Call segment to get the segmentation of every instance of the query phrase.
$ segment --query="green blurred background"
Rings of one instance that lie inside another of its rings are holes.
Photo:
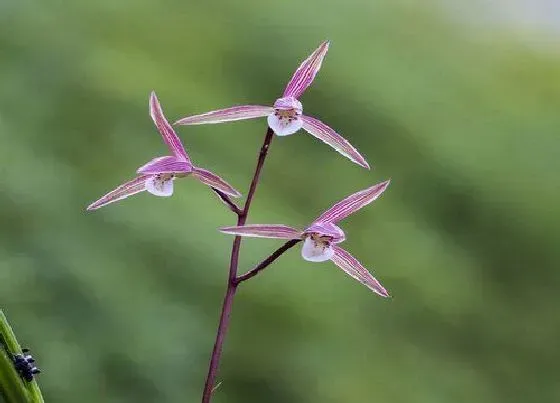
[[[23,344],[31,348],[45,372],[38,377],[47,402],[198,402],[224,293],[231,238],[217,232],[216,227],[234,223],[233,217],[206,187],[191,180],[177,181],[175,195],[167,200],[143,194],[89,214],[84,207],[132,175],[138,166],[166,150],[148,115],[148,94],[155,89],[169,120],[234,104],[274,102],[297,65],[324,39],[331,39],[331,49],[313,87],[302,98],[306,112],[324,120],[354,143],[376,169],[366,172],[304,133],[275,139],[249,221],[303,226],[336,200],[389,177],[393,183],[382,198],[342,224],[348,236],[345,247],[372,269],[394,297],[385,301],[345,276],[330,263],[319,265],[303,261],[295,249],[239,290],[223,358],[215,402],[338,403],[560,402],[560,207],[560,52],[559,7],[554,2],[366,1],[122,1],[0,0],[0,302]],[[261,120],[214,126],[182,127],[178,130],[195,163],[219,173],[245,193],[266,126]],[[241,269],[248,269],[281,243],[270,240],[244,241]]]

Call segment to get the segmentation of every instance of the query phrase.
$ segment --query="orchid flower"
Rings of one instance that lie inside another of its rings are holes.
[[[146,164],[138,168],[136,177],[113,190],[88,206],[87,210],[94,210],[109,204],[126,198],[132,195],[145,191],[157,196],[171,196],[173,192],[173,183],[176,178],[191,176],[203,183],[228,195],[239,198],[241,194],[219,176],[207,170],[194,166],[179,138],[165,117],[155,93],[152,92],[150,98],[149,111],[152,118],[165,143],[168,147],[171,155],[154,158]]]
[[[376,293],[384,297],[390,296],[385,289],[360,262],[345,250],[337,245],[346,239],[342,229],[337,226],[338,222],[375,200],[385,191],[390,181],[385,181],[351,195],[335,204],[319,216],[309,227],[302,231],[284,225],[270,224],[253,224],[242,226],[220,228],[222,232],[239,236],[284,239],[303,239],[302,256],[305,260],[313,262],[320,262],[331,260],[348,275],[357,280]]]
[[[334,130],[319,120],[302,114],[303,108],[302,104],[298,99],[312,83],[321,66],[329,47],[329,42],[325,41],[299,66],[288,83],[281,98],[277,99],[272,107],[268,106],[249,105],[237,106],[213,111],[180,119],[174,124],[183,125],[190,125],[211,124],[263,117],[267,117],[269,127],[279,136],[285,136],[293,134],[302,128],[310,134],[324,142],[355,163],[369,170],[369,165],[359,152],[343,137]]]

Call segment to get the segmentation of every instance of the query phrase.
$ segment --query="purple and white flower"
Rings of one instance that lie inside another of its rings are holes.
[[[357,280],[376,293],[384,297],[388,297],[389,293],[385,289],[360,262],[345,250],[337,245],[346,239],[342,229],[338,227],[337,223],[377,199],[389,185],[390,181],[385,181],[353,194],[338,202],[324,212],[308,227],[302,231],[285,225],[269,224],[253,224],[242,226],[220,228],[222,232],[239,236],[284,239],[303,239],[302,256],[305,260],[313,262],[320,262],[331,260],[348,275]]]
[[[233,197],[238,197],[242,195],[219,176],[207,170],[194,166],[179,138],[165,117],[154,91],[150,95],[149,112],[156,126],[169,150],[171,155],[154,158],[137,170],[137,177],[119,186],[88,206],[86,210],[94,210],[141,192],[146,191],[154,195],[166,197],[173,195],[173,184],[175,179],[190,176],[207,185]]]
[[[362,155],[343,137],[334,130],[319,120],[309,116],[303,115],[303,105],[298,99],[312,83],[329,48],[329,42],[325,40],[298,68],[287,85],[281,98],[277,99],[273,106],[246,105],[217,110],[180,119],[174,124],[181,125],[189,125],[212,124],[263,117],[267,117],[269,127],[279,136],[285,136],[293,134],[302,128],[310,134],[324,142],[355,163],[369,170],[369,165]]]

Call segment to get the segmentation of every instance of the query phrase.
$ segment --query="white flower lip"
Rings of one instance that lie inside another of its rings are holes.
[[[330,245],[330,242],[319,235],[312,234],[304,240],[302,251],[302,256],[305,260],[313,262],[321,262],[326,261],[332,258],[334,254],[334,251]]]
[[[155,175],[150,177],[146,179],[145,187],[148,192],[154,195],[164,197],[170,197],[173,193],[173,184],[174,176],[169,174],[165,174],[163,175]]]
[[[287,136],[295,133],[302,128],[303,123],[301,119],[297,116],[293,117],[283,111],[275,111],[274,113],[268,116],[267,120],[269,127],[273,130],[276,135],[281,136]]]

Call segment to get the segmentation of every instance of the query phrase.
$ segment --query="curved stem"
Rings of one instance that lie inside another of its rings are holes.
[[[237,277],[236,282],[237,285],[255,276],[271,264],[284,253],[291,248],[301,241],[300,239],[293,239],[288,241],[282,246],[275,251],[260,263],[248,272],[242,275]]]
[[[234,298],[238,283],[237,278],[237,274],[241,241],[241,237],[236,236],[233,242],[231,255],[227,288],[222,307],[218,328],[209,366],[208,374],[206,380],[202,399],[202,403],[209,403],[211,399],[222,351],[223,345],[228,328]],[[245,224],[253,198],[259,182],[261,173],[274,133],[272,129],[268,128],[262,145],[260,151],[255,170],[243,209],[235,211],[238,214],[237,225],[241,226]]]

